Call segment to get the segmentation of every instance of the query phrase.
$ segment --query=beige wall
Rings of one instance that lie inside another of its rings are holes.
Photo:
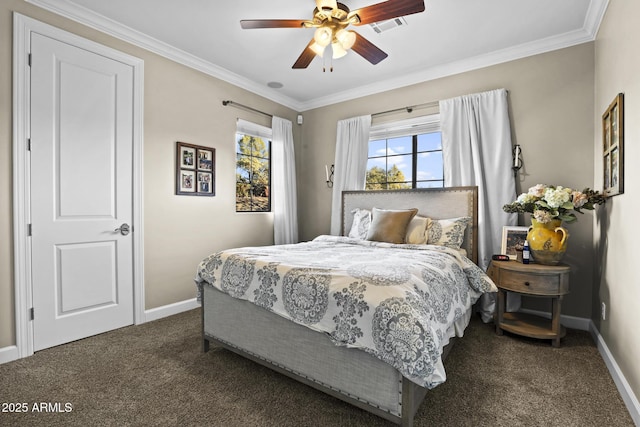
[[[579,188],[591,186],[594,181],[592,140],[593,136],[593,68],[594,60],[593,43],[582,45],[486,68],[305,112],[305,123],[303,129],[301,169],[305,170],[307,177],[300,185],[301,235],[304,240],[329,232],[331,192],[324,183],[324,165],[334,163],[336,128],[336,121],[350,117],[378,112],[499,88],[509,89],[513,138],[523,149],[524,168],[521,172],[518,192],[540,182]],[[572,291],[563,304],[563,313],[584,318],[591,317],[593,213],[586,213],[577,223],[570,225],[571,243],[565,259],[572,267]],[[550,311],[548,300],[525,300],[526,307]],[[430,112],[417,110],[412,115],[404,114],[402,119]]]
[[[12,18],[15,11],[143,59],[145,88],[144,107],[144,233],[145,307],[149,309],[193,298],[195,294],[193,279],[197,263],[212,251],[242,245],[267,245],[273,243],[272,214],[235,214],[235,120],[239,117],[265,125],[270,123],[268,118],[231,107],[222,107],[221,100],[228,99],[295,121],[296,112],[237,87],[44,11],[18,0],[3,0],[0,4],[0,210],[0,343],[0,349],[15,344],[14,321],[12,214]],[[175,141],[215,147],[216,151],[216,197],[174,196]],[[294,125],[294,139],[299,140],[299,126]]]
[[[595,102],[594,121],[597,125],[594,139],[595,169],[595,185],[601,188],[602,154],[602,142],[600,136],[602,114],[618,93],[624,92],[625,146],[624,194],[608,199],[605,210],[598,215],[598,222],[594,225],[595,239],[597,250],[594,271],[595,282],[593,304],[593,320],[634,393],[640,399],[640,276],[634,265],[637,253],[636,247],[640,239],[637,230],[637,214],[640,209],[640,171],[636,164],[640,156],[640,60],[638,54],[638,44],[640,33],[637,21],[640,16],[640,2],[627,0],[610,0],[608,8],[595,43]],[[606,303],[608,310],[607,319],[603,321],[600,317],[600,302]]]

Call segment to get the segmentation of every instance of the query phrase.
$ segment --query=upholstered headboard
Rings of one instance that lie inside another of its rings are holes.
[[[472,218],[471,226],[466,229],[462,247],[467,251],[468,256],[473,262],[478,263],[478,246],[477,242],[478,230],[477,214],[478,208],[478,187],[450,187],[448,188],[439,188],[400,190],[363,191],[342,191],[342,235],[347,235],[351,227],[353,220],[352,212],[355,208],[370,209],[374,207],[384,209],[403,209],[418,208],[418,215],[436,219],[444,219],[468,216]]]

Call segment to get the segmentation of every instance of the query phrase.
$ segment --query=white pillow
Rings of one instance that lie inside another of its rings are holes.
[[[410,222],[407,228],[405,242],[409,244],[426,244],[427,240],[427,236],[426,233],[429,222],[429,218],[420,216],[415,216]]]
[[[371,211],[364,209],[357,208],[351,211],[353,215],[353,220],[351,228],[348,234],[348,237],[353,238],[365,240],[366,238],[371,221]]]
[[[470,222],[471,218],[469,217],[459,217],[461,218],[444,219],[438,220],[430,219],[427,230],[427,244],[445,246],[456,249],[459,249],[462,245],[464,238],[464,233],[466,228]]]

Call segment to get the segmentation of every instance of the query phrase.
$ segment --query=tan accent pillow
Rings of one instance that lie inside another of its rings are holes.
[[[427,240],[427,235],[426,233],[429,221],[429,218],[417,215],[409,222],[406,233],[405,242],[408,244],[426,244]]]
[[[401,244],[405,243],[405,238],[407,230],[408,224],[417,213],[418,209],[396,210],[385,210],[374,208],[372,210],[372,220],[367,235],[367,240]]]

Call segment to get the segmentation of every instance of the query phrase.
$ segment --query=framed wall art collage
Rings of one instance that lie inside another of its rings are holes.
[[[176,171],[176,195],[183,195],[210,196],[215,196],[215,149],[208,147],[190,144],[182,142],[177,142]]]

